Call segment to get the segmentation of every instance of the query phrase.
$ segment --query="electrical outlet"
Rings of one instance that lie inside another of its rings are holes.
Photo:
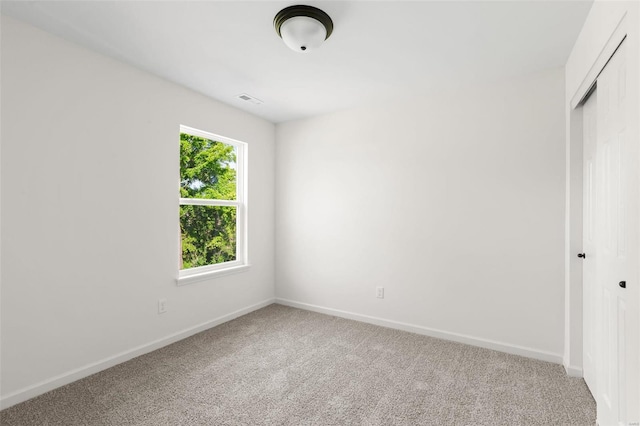
[[[166,312],[167,307],[167,303],[166,299],[159,299],[158,302],[158,314],[161,314]]]
[[[381,299],[384,298],[384,288],[382,287],[377,287],[376,290],[376,297]]]

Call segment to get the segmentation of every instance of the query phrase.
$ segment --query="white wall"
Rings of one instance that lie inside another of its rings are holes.
[[[274,298],[274,126],[268,122],[222,104],[111,59],[95,54],[14,20],[2,16],[2,135],[1,191],[2,197],[2,372],[1,385],[3,402],[6,406],[155,347],[185,335],[179,332],[209,325]],[[183,287],[176,287],[178,248],[178,135],[180,123],[249,143],[249,247],[251,271]],[[157,300],[167,298],[168,313],[157,315]]]
[[[296,305],[559,362],[563,349],[564,121],[564,70],[556,69],[502,83],[448,95],[416,98],[281,124],[276,126],[276,292],[279,300]],[[385,287],[385,299],[375,298],[375,286]]]

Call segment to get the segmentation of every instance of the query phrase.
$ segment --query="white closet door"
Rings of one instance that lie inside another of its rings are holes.
[[[602,333],[596,329],[601,322],[597,320],[598,314],[596,268],[597,253],[596,234],[596,152],[597,130],[597,89],[590,96],[583,107],[583,204],[583,248],[584,252],[583,267],[583,370],[584,378],[593,395],[597,395],[597,377],[596,373],[597,347],[596,336]]]
[[[628,328],[630,317],[637,309],[637,301],[630,297],[629,286],[638,287],[637,272],[633,267],[638,254],[637,250],[638,214],[635,201],[638,197],[637,174],[637,141],[627,140],[627,117],[626,64],[625,43],[623,42],[597,79],[597,134],[595,158],[595,236],[596,240],[595,277],[596,364],[597,378],[595,386],[598,409],[598,421],[600,425],[627,424],[627,408],[629,372],[630,354],[637,353],[636,343]]]

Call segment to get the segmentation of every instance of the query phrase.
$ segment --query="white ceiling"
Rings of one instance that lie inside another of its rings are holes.
[[[277,11],[297,1],[137,1],[83,1],[2,1],[2,12],[100,52],[272,121],[279,122],[321,114],[340,109],[391,98],[497,80],[548,68],[564,65],[593,1],[512,1],[492,2],[426,1],[304,1],[300,3],[320,7],[332,17],[335,27],[332,35],[319,50],[305,54],[290,51],[274,32],[272,21]],[[236,98],[243,92],[264,101],[263,105],[255,105]]]

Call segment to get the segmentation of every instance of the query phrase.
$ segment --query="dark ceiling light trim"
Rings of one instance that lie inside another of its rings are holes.
[[[289,19],[292,18],[301,16],[315,19],[321,23],[326,28],[326,34],[325,41],[332,34],[333,28],[333,22],[329,15],[320,9],[311,6],[303,5],[294,5],[283,9],[277,13],[274,19],[274,27],[279,36],[282,37],[281,30],[282,24]]]
[[[293,50],[300,53],[308,52],[319,48],[323,43],[333,33],[333,21],[325,12],[315,7],[303,5],[295,5],[283,9],[276,14],[273,23],[277,33],[288,47]]]

